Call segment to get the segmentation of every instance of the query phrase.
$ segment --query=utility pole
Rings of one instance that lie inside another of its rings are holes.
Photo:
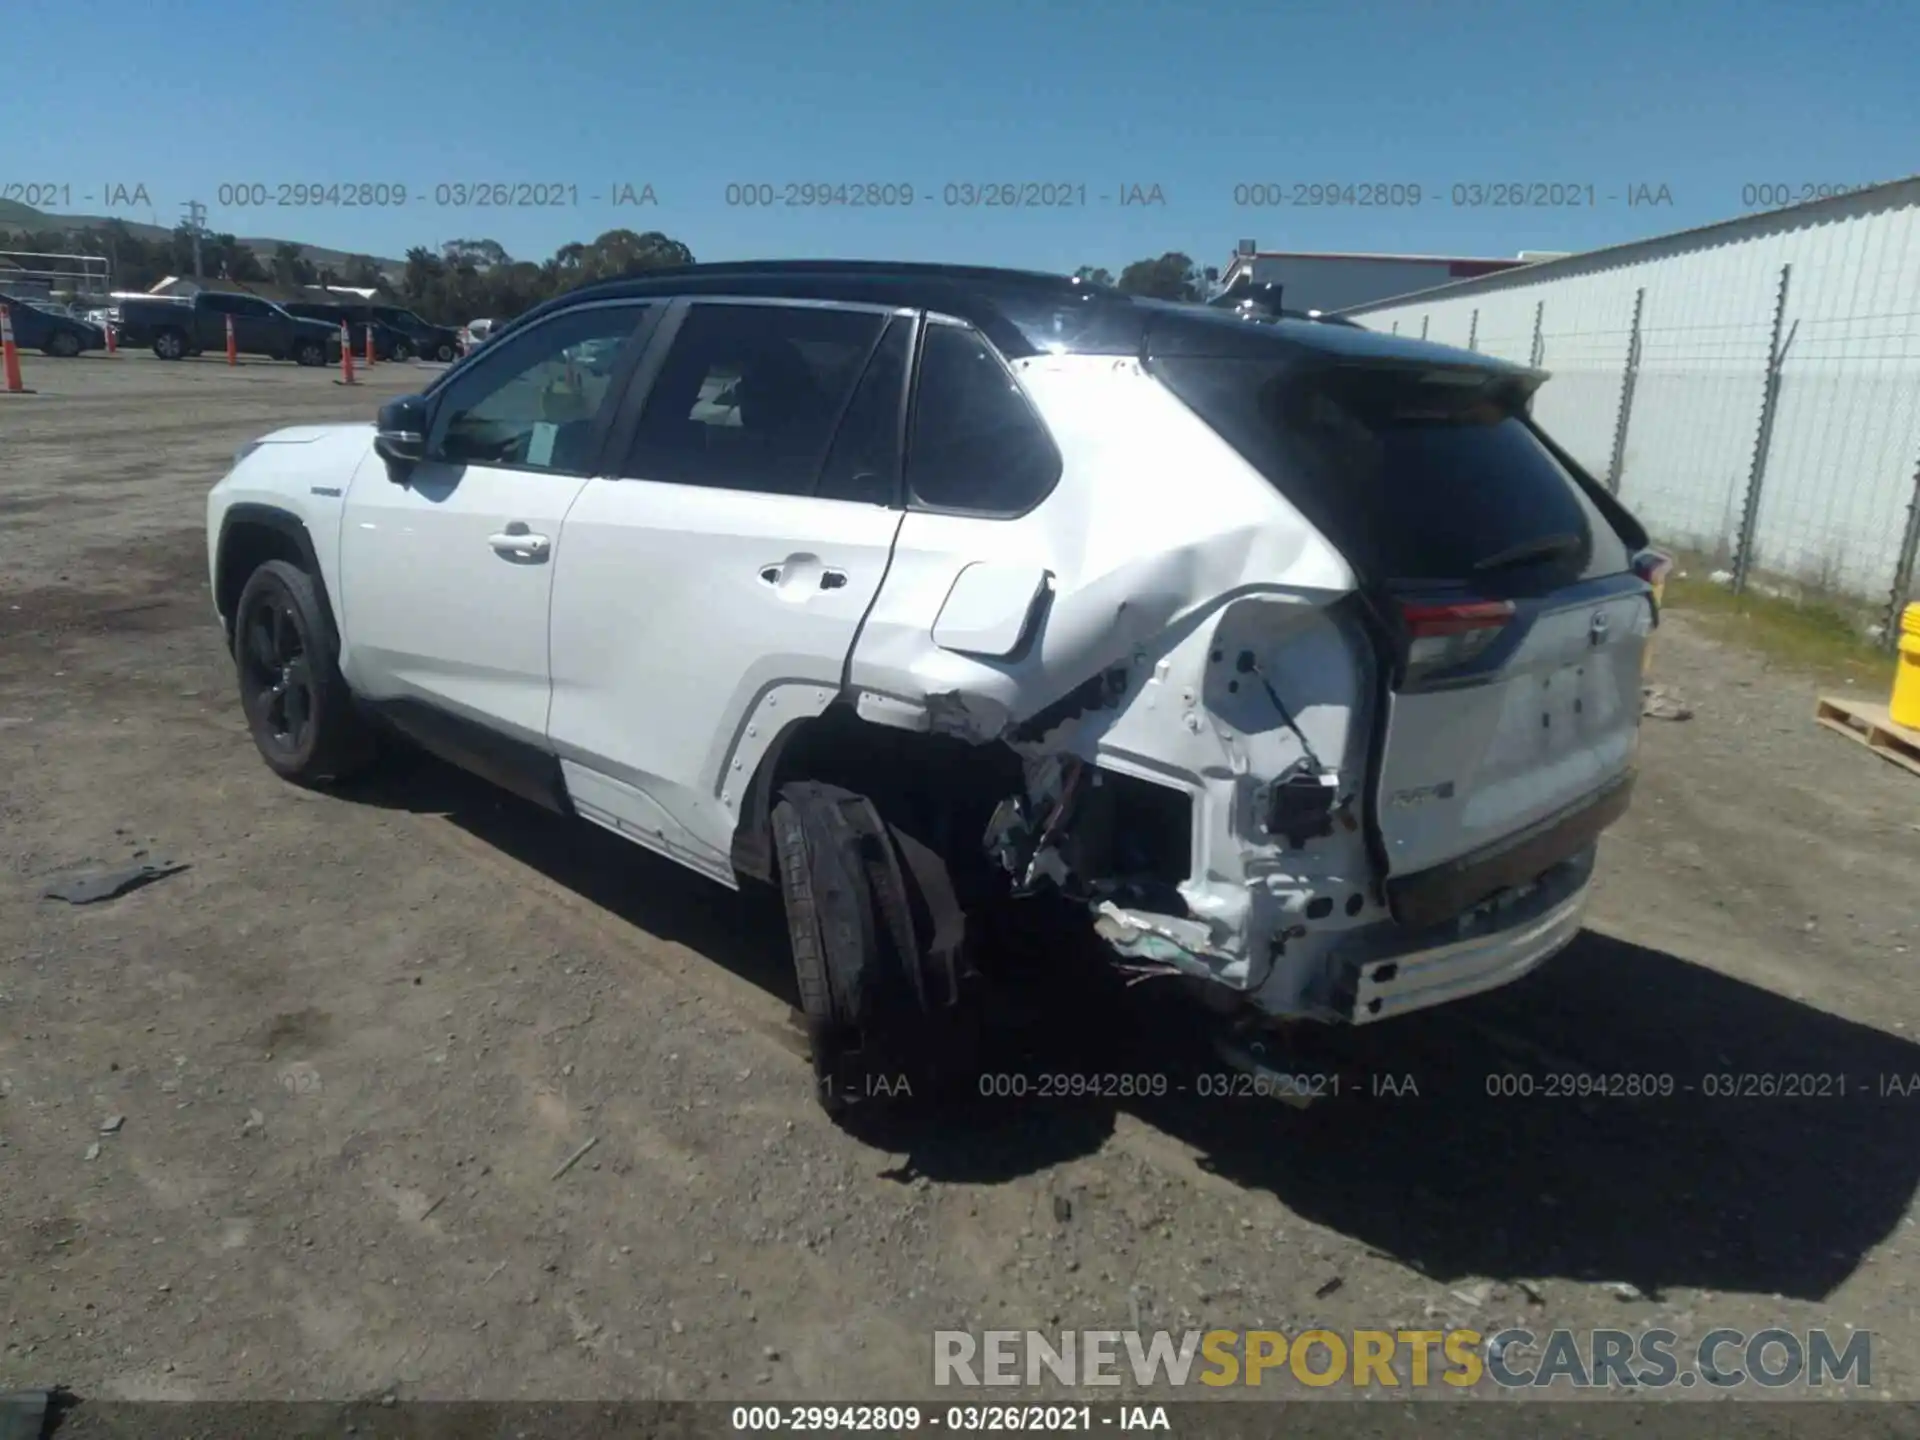
[[[192,238],[193,250],[193,273],[196,281],[204,278],[202,260],[201,239],[205,229],[206,207],[199,201],[190,201],[185,206],[187,213],[187,224]]]

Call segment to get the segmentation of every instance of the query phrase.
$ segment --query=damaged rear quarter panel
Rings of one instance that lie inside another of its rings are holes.
[[[1168,927],[1162,917],[1109,908],[1100,927],[1110,940],[1130,922],[1148,933],[1186,937],[1187,955],[1158,954],[1183,969],[1241,990],[1264,989],[1284,1013],[1301,1008],[1326,936],[1379,917],[1362,812],[1374,687],[1369,649],[1357,618],[1344,606],[1286,594],[1263,594],[1232,601],[1174,644],[1140,664],[1121,710],[1089,713],[1073,734],[1056,737],[1101,768],[1184,789],[1193,797],[1192,873],[1179,890],[1195,923]],[[1326,832],[1294,841],[1267,831],[1269,786],[1296,765],[1333,772],[1333,802]],[[1268,684],[1284,704],[1286,717],[1272,700]],[[1256,669],[1240,668],[1247,655]]]
[[[873,721],[919,729],[948,728],[985,741],[1109,667],[1130,664],[1137,650],[1164,646],[1163,638],[1236,593],[1275,590],[1332,597],[1353,588],[1348,566],[1246,462],[1131,359],[1057,355],[1018,362],[1013,368],[1060,445],[1065,464],[1060,482],[1042,505],[1016,520],[912,510],[903,519],[888,575],[854,649],[848,676],[860,714]],[[974,563],[1039,567],[1052,575],[1054,594],[1035,642],[1015,658],[974,657],[940,647],[933,626],[963,570]]]
[[[854,652],[849,674],[860,714],[873,721],[1008,742],[1029,759],[1072,754],[1104,770],[1185,791],[1193,800],[1192,873],[1181,890],[1190,916],[1157,916],[1107,906],[1098,927],[1117,948],[1240,989],[1296,994],[1308,986],[1316,946],[1305,936],[1376,920],[1361,808],[1373,687],[1370,645],[1343,601],[1355,588],[1348,565],[1260,475],[1133,361],[1103,357],[1039,357],[1014,367],[1066,457],[1062,481],[1043,505],[1014,521],[912,511],[904,518],[889,574]],[[936,644],[933,625],[963,568],[980,562],[1045,568],[1055,589],[1033,642],[1011,659],[963,655]],[[1263,830],[1265,786],[1310,750],[1333,773],[1350,822],[1297,848]],[[1284,703],[1306,743],[1283,718],[1256,672],[1236,668],[1245,653]],[[1094,681],[1087,703],[1066,696]]]

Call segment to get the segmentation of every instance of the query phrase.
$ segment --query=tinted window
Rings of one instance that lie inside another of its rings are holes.
[[[634,478],[787,494],[811,493],[835,429],[886,321],[881,314],[802,306],[697,304],[688,313],[647,399],[622,473]]]
[[[593,459],[593,423],[611,388],[614,356],[642,319],[644,304],[587,307],[566,311],[520,334],[453,378],[438,401],[428,451],[439,460],[582,474]]]
[[[1368,580],[1556,584],[1584,574],[1619,573],[1630,564],[1626,548],[1573,478],[1529,430],[1513,392],[1465,382],[1444,372],[1373,366],[1308,370],[1247,360],[1155,359],[1153,369],[1173,391],[1258,468]]]
[[[814,493],[821,497],[885,505],[895,502],[900,463],[902,406],[910,359],[913,324],[903,317],[893,320],[866,369],[841,422]]]
[[[1062,469],[1059,453],[1010,372],[979,335],[965,327],[930,323],[922,350],[906,474],[912,498],[929,507],[1015,515],[1036,505],[1053,487]]]

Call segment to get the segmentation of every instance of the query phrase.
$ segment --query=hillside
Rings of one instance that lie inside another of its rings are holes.
[[[0,234],[99,227],[118,217],[54,214],[40,211],[19,202],[0,199]],[[315,265],[338,269],[344,267],[353,256],[349,253],[275,237],[239,236],[239,241],[257,254],[264,265],[269,261],[276,247],[283,243],[297,244]],[[166,227],[120,219],[128,232],[143,241],[155,242],[168,240],[173,232]],[[374,262],[384,270],[397,273],[404,269],[404,260],[372,255]]]

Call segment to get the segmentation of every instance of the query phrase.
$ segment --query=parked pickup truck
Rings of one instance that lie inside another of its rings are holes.
[[[278,305],[256,296],[202,291],[190,299],[158,298],[122,301],[120,342],[134,346],[149,345],[158,358],[174,360],[208,351],[225,351],[227,322],[231,318],[238,353],[292,360],[302,365],[319,366],[339,357],[338,328],[321,321],[298,318]]]

